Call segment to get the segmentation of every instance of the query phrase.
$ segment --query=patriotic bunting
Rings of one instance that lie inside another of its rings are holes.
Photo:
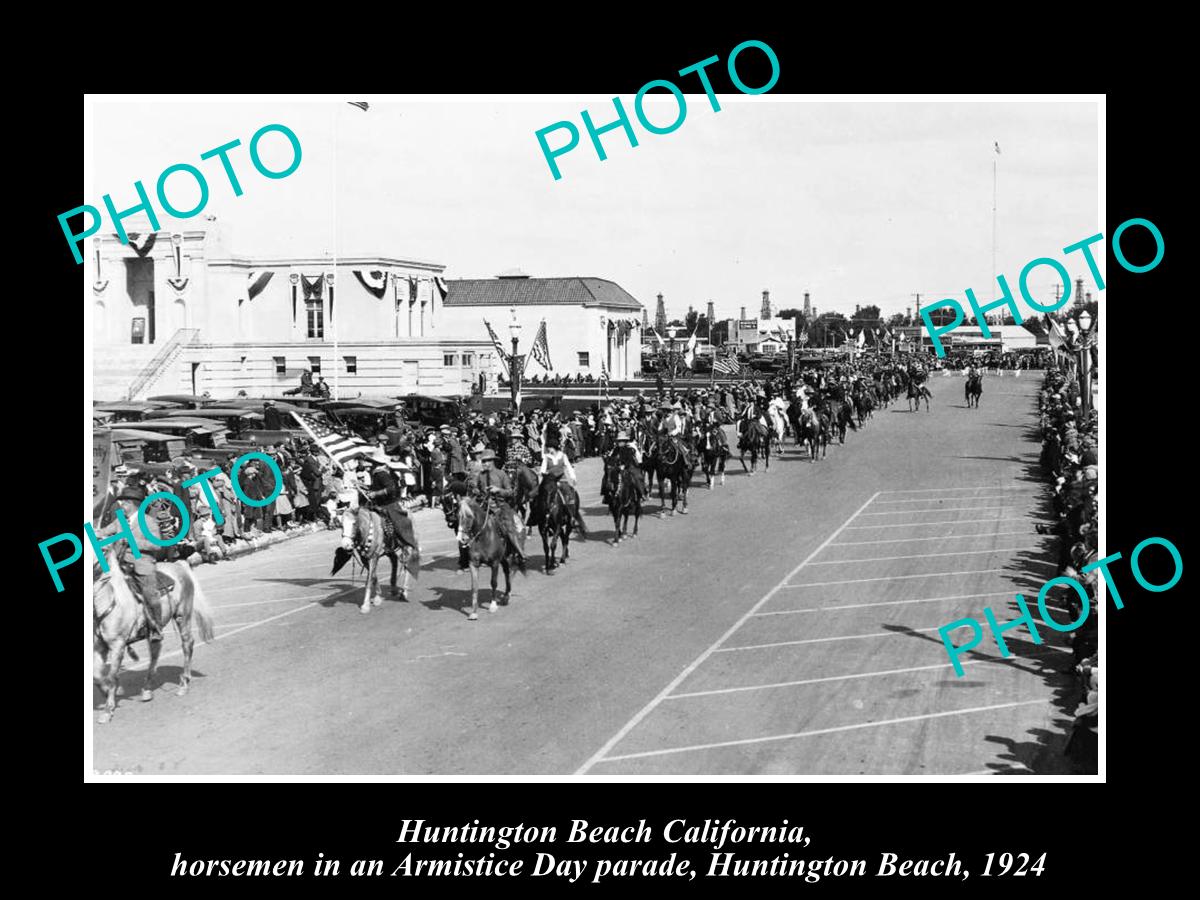
[[[353,274],[368,292],[378,299],[382,298],[386,291],[388,275],[387,271],[375,270],[367,271],[353,270]]]
[[[186,289],[190,279],[187,277],[168,277],[167,281],[170,287],[178,294],[183,294]]]
[[[418,279],[414,276],[408,276],[409,290],[409,301],[410,305],[416,302],[418,295]]]
[[[248,282],[247,293],[248,299],[252,300],[256,298],[268,284],[274,274],[274,271],[262,271],[252,270],[248,275]]]
[[[143,238],[139,233],[127,233],[128,245],[141,257],[145,257],[152,249],[156,241],[157,236],[157,232],[151,232]],[[113,234],[119,240],[119,235]]]
[[[99,280],[94,282],[92,288],[94,293],[99,294],[103,294],[109,283],[109,279]]]
[[[540,325],[531,349],[532,355],[539,364],[548,371],[553,371],[548,346],[545,320],[543,319]]]
[[[448,287],[445,279],[441,277],[435,277],[433,280],[442,301],[444,301],[448,295]]]
[[[312,299],[318,300],[322,299],[325,280],[322,273],[312,277],[301,274],[301,285],[303,289],[305,302]]]

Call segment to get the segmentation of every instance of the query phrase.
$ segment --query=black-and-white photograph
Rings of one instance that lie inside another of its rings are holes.
[[[1105,268],[1103,97],[811,99],[745,90],[711,94],[680,78],[681,95],[658,87],[642,96],[88,97],[83,206],[59,221],[86,294],[93,531],[41,548],[48,568],[92,565],[87,720],[94,772],[153,776],[685,778],[1096,776],[1099,770],[1099,546],[1103,389],[1098,308]]]

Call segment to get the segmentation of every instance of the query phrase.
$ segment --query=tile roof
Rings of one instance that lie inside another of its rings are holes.
[[[560,278],[507,278],[446,280],[448,294],[444,302],[447,307],[466,306],[479,306],[576,305],[641,310],[643,305],[613,281],[588,277],[564,277]]]

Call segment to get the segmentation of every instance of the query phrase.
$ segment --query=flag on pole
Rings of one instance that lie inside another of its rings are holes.
[[[293,412],[292,416],[328,457],[339,466],[343,466],[351,459],[372,449],[372,445],[354,435],[345,435],[335,430],[319,420],[315,414],[309,413],[300,414]]]
[[[688,368],[693,368],[695,357],[695,349],[697,341],[697,334],[695,328],[689,339],[683,354],[684,361]]]
[[[1047,334],[1050,347],[1056,351],[1066,346],[1067,342],[1066,336],[1061,326],[1047,314],[1046,319]]]
[[[498,353],[503,362],[508,363],[511,354],[506,351],[500,342],[490,323],[484,318],[484,323],[490,338]]]
[[[553,371],[548,348],[546,325],[544,318],[540,323],[538,331],[531,348],[531,352],[537,362],[548,371]]]
[[[714,372],[719,372],[726,375],[738,375],[741,371],[741,366],[736,357],[730,356],[714,360]]]
[[[862,348],[865,344],[866,330],[865,328],[859,331],[856,341],[856,347]]]
[[[1001,155],[1001,151],[998,142],[994,142],[994,145],[995,151],[997,155]]]

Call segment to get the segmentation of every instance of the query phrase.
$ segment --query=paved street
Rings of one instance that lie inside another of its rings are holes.
[[[95,726],[95,767],[153,774],[445,775],[892,774],[935,775],[1066,771],[1058,756],[1068,722],[1070,655],[1058,634],[1036,648],[1024,632],[1009,632],[1016,657],[1004,661],[989,636],[967,660],[965,677],[956,679],[936,630],[940,625],[991,606],[1002,621],[1015,617],[1014,591],[1032,598],[1053,570],[1054,539],[1034,533],[1044,514],[1046,489],[1036,473],[1034,396],[1040,375],[986,377],[981,409],[964,408],[962,378],[934,376],[932,412],[909,413],[904,401],[878,412],[866,428],[814,465],[792,446],[768,471],[747,478],[734,458],[725,487],[706,492],[698,471],[688,517],[644,517],[639,538],[613,548],[611,520],[598,502],[599,462],[579,466],[591,540],[572,544],[572,561],[550,577],[540,573],[540,538],[530,537],[531,573],[514,576],[512,604],[473,623],[466,620],[470,577],[456,574],[454,539],[438,511],[416,516],[426,564],[407,602],[386,601],[366,617],[358,612],[363,582],[328,574],[338,534],[309,535],[238,560],[195,570],[216,613],[217,642],[197,647],[192,692],[176,698],[179,659],[175,635],[169,636],[154,701],[137,701],[142,674],[134,665],[112,723]]]

